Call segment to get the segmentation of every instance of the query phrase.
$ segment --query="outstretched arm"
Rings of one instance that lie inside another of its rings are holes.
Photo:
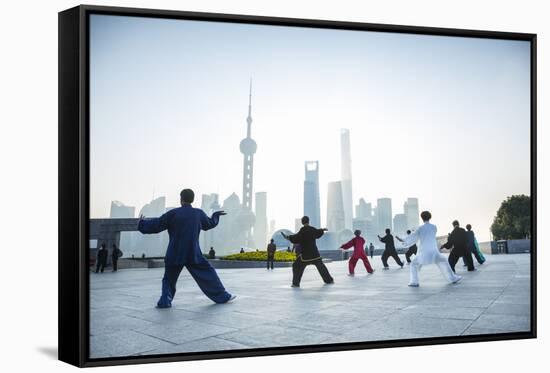
[[[324,232],[328,230],[327,228],[320,228],[319,230],[318,228],[315,235],[316,239],[317,239],[323,236]]]
[[[354,243],[354,239],[353,239],[348,242],[342,245],[341,246],[340,248],[345,250],[350,248],[352,247]]]
[[[281,234],[284,238],[288,240],[292,243],[296,244],[301,242],[301,229],[298,233],[291,235],[287,235],[282,232],[281,233]]]
[[[146,218],[142,215],[139,220],[138,225],[138,231],[144,234],[152,234],[161,232],[167,229],[168,225],[168,213],[164,213],[161,217],[155,218]]]
[[[202,210],[201,219],[201,229],[205,231],[206,231],[213,228],[217,226],[219,222],[219,217],[227,214],[223,211],[217,211],[212,214],[212,217],[208,217]]]
[[[454,237],[453,233],[452,233],[448,235],[448,237],[447,241],[441,248],[441,249],[445,248],[447,249],[451,249],[454,245]]]
[[[417,230],[415,231],[414,231],[410,234],[403,240],[402,240],[398,238],[399,241],[403,242],[406,247],[410,247],[414,245],[418,240],[419,239],[418,234],[418,230]]]

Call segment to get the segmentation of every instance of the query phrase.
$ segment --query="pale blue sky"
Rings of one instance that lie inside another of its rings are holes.
[[[253,137],[259,145],[255,160],[255,191],[268,191],[268,218],[276,220],[278,228],[294,226],[294,219],[303,214],[303,163],[307,160],[320,160],[321,218],[326,221],[326,183],[339,179],[339,128],[350,128],[354,203],[361,197],[371,202],[380,197],[392,197],[394,214],[400,212],[406,197],[419,197],[421,209],[430,209],[442,233],[449,231],[453,218],[471,223],[481,239],[489,239],[489,227],[500,203],[508,194],[529,193],[529,160],[530,46],[528,42],[220,23],[114,16],[92,15],[90,28],[91,180],[91,217],[108,216],[111,199],[120,200],[139,209],[155,195],[166,195],[168,205],[177,206],[181,188],[190,186],[198,194],[218,192],[223,200],[233,191],[241,197],[242,159],[238,142],[245,136],[249,78],[253,77]]]

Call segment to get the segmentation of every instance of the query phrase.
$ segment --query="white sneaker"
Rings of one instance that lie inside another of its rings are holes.
[[[457,276],[455,280],[451,282],[454,284],[455,284],[462,280],[464,278],[461,276]]]
[[[235,295],[231,295],[230,299],[225,303],[228,303],[233,302],[235,300],[237,296]]]

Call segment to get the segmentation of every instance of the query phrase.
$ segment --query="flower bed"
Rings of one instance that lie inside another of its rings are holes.
[[[254,261],[267,261],[267,251],[259,251],[257,252],[249,252],[233,254],[220,258],[223,260]],[[274,261],[281,262],[290,262],[296,259],[295,253],[291,253],[284,251],[275,251]]]

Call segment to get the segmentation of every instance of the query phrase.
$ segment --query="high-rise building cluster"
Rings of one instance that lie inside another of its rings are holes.
[[[341,169],[340,180],[329,182],[327,186],[326,215],[325,225],[328,231],[319,242],[320,250],[332,250],[338,247],[342,241],[351,238],[354,230],[360,229],[369,242],[378,245],[377,235],[383,235],[386,228],[399,235],[404,235],[408,229],[413,230],[417,228],[419,211],[417,198],[409,198],[405,201],[402,213],[393,214],[391,198],[378,198],[375,206],[366,202],[364,198],[360,198],[357,205],[353,206],[351,154],[351,135],[349,129],[342,129],[340,133],[340,161]],[[304,214],[310,217],[311,224],[315,226],[322,226],[318,213],[320,204],[319,187],[319,173],[320,165],[318,161],[306,161],[305,166],[304,197]],[[295,229],[299,228],[297,223]]]
[[[248,114],[246,118],[246,136],[240,143],[239,148],[243,156],[242,189],[242,199],[234,192],[221,202],[218,194],[202,194],[199,207],[210,216],[214,211],[223,210],[227,212],[216,229],[204,232],[200,237],[201,246],[205,252],[212,246],[219,256],[237,252],[242,248],[246,250],[264,249],[272,236],[278,245],[288,246],[288,241],[281,240],[277,236],[280,231],[295,232],[301,227],[300,217],[295,217],[295,226],[276,230],[274,219],[269,221],[267,215],[268,197],[266,192],[254,192],[254,156],[259,147],[252,137],[252,86],[250,82],[248,102]],[[417,229],[419,222],[418,198],[408,198],[404,203],[402,212],[393,215],[391,198],[377,198],[375,207],[363,198],[359,198],[358,204],[354,206],[352,182],[351,136],[349,128],[340,130],[340,180],[329,182],[327,186],[326,215],[325,227],[329,230],[318,242],[320,250],[334,250],[353,236],[353,231],[357,229],[362,231],[368,242],[379,245],[376,235],[382,235],[387,228],[402,236],[408,229]],[[321,219],[320,176],[320,162],[316,160],[304,162],[303,205],[303,214],[309,216],[311,226],[323,227]],[[121,232],[121,244],[129,255],[163,256],[169,238],[165,232],[159,235],[142,235],[136,232]],[[143,207],[138,214],[148,217],[158,217],[172,208],[166,208],[166,197],[157,197]],[[110,218],[128,218],[135,216],[135,207],[125,206],[122,202],[112,201]]]

